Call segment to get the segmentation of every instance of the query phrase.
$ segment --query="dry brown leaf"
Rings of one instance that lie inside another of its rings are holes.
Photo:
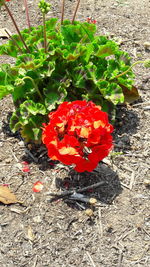
[[[131,104],[132,103],[140,98],[140,96],[136,87],[134,86],[133,85],[131,90],[130,90],[125,86],[121,84],[118,84],[121,86],[124,96],[124,102],[127,103]]]
[[[11,192],[9,188],[5,186],[0,186],[0,202],[2,202],[4,204],[10,204],[19,202],[14,194],[12,193]]]

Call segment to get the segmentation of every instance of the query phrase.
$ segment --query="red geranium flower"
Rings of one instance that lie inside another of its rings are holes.
[[[91,17],[88,17],[87,20],[88,23],[96,24],[98,22],[96,20]]]
[[[42,136],[42,141],[46,146],[48,150],[48,156],[53,160],[58,160],[68,165],[75,164],[75,170],[79,172],[87,171],[91,172],[103,158],[107,156],[109,152],[112,148],[112,138],[111,134],[113,130],[113,126],[108,122],[108,116],[106,112],[101,111],[101,107],[95,105],[92,101],[88,102],[84,101],[74,101],[72,102],[65,102],[60,105],[56,111],[50,113],[49,116],[50,121],[48,125],[44,124]]]

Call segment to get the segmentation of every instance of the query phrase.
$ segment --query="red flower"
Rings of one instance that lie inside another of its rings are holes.
[[[42,141],[46,146],[48,150],[48,156],[53,160],[58,160],[68,165],[75,164],[75,170],[79,172],[87,171],[91,172],[103,158],[107,156],[109,152],[113,147],[112,142],[112,138],[111,134],[113,130],[113,126],[108,122],[108,116],[106,112],[101,111],[101,107],[95,105],[92,101],[88,102],[84,101],[75,101],[71,102],[65,102],[60,105],[56,111],[50,113],[49,116],[50,121],[48,125],[44,124],[42,136]]]
[[[98,22],[96,20],[91,17],[88,17],[87,20],[88,23],[96,24]]]

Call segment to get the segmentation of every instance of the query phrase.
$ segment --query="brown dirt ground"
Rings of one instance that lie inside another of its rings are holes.
[[[11,135],[8,126],[8,117],[13,108],[10,96],[0,101],[1,120],[0,125],[0,184],[9,184],[12,190],[20,200],[24,201],[23,205],[19,204],[7,205],[0,204],[0,267],[7,267],[44,267],[74,267],[78,266],[83,267],[87,266],[100,267],[145,267],[150,266],[150,254],[149,250],[150,240],[150,189],[145,184],[145,179],[150,179],[150,126],[149,122],[150,118],[149,110],[150,106],[150,72],[141,65],[135,67],[135,82],[142,99],[135,105],[119,108],[115,133],[115,151],[122,151],[119,155],[108,157],[106,163],[100,163],[95,172],[78,175],[59,164],[49,165],[45,152],[39,148],[32,150],[30,154],[28,149],[24,148],[24,143],[20,140],[18,135]],[[150,49],[145,49],[144,42],[150,42],[150,0],[109,0],[105,1],[87,0],[82,1],[77,19],[84,20],[91,15],[96,19],[99,33],[105,34],[119,42],[121,48],[129,52],[134,61],[150,58]],[[80,187],[104,180],[108,183],[87,194],[95,197],[99,200],[92,217],[88,217],[83,210],[76,205],[62,201],[49,203],[46,191],[59,191],[58,187],[64,179],[68,179],[72,185]],[[25,14],[22,1],[13,0],[9,4],[21,29],[25,24]],[[36,7],[37,1],[29,0],[32,26],[40,23],[41,19]],[[1,11],[0,22],[0,28],[6,27],[13,33],[15,32],[11,22],[5,11]],[[44,190],[40,193],[32,193],[32,186],[38,179],[44,183]],[[52,9],[48,16],[60,16],[59,1],[52,1]],[[72,7],[77,2],[66,0],[65,16],[70,19],[72,15]],[[30,173],[23,173],[21,164],[24,159],[30,162]],[[1,57],[0,62],[4,62],[5,58]],[[5,60],[10,63],[10,58]],[[0,39],[1,44],[4,39]]]

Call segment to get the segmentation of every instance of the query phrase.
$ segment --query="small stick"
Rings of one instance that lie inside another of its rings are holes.
[[[91,264],[92,264],[93,267],[97,267],[96,266],[89,252],[87,250],[86,253],[89,259]]]
[[[35,163],[38,163],[38,159],[35,157],[33,155],[27,148],[25,148],[25,152],[32,158]]]
[[[62,0],[61,14],[61,26],[63,24],[64,14],[64,12],[65,0]]]
[[[121,267],[122,265],[123,253],[122,249],[119,254],[117,267]]]
[[[133,171],[131,175],[131,176],[129,187],[131,191],[135,180],[135,172]]]
[[[117,241],[122,240],[125,238],[137,229],[135,228],[132,229],[123,235],[122,235],[115,241],[119,242]]]
[[[97,221],[100,235],[101,238],[103,235],[103,230],[101,218],[101,208],[99,208],[98,212],[99,216],[99,220],[98,223]]]
[[[105,184],[107,182],[102,181],[100,182],[99,182],[89,186],[75,190],[71,190],[63,191],[63,192],[59,194],[49,193],[48,195],[54,196],[51,201],[54,201],[52,200],[63,198],[71,195],[75,193],[81,193],[86,191],[90,189],[93,189]]]
[[[149,100],[148,102],[144,102],[131,105],[133,106],[131,107],[136,107],[145,105],[150,104]]]
[[[74,21],[79,7],[80,1],[81,0],[78,0],[75,11],[73,16],[72,23],[72,25]]]
[[[143,107],[144,110],[150,110],[150,106],[145,106],[147,107]]]

